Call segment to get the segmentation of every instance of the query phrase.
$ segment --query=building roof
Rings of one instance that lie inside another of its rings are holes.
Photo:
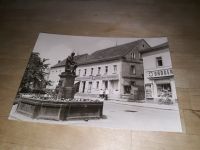
[[[161,50],[165,48],[169,48],[169,46],[168,42],[164,42],[166,43],[163,43],[159,45],[152,47],[150,47],[146,49],[140,51],[140,53],[148,53],[149,52]]]
[[[142,42],[142,41],[146,43],[147,42],[143,39],[135,41],[128,43],[127,43],[120,45],[104,49],[100,50],[97,51],[88,56],[87,60],[84,62],[81,63],[83,64],[87,64],[97,62],[113,60],[121,58],[131,51],[134,47],[138,46],[138,44]]]
[[[129,43],[127,43],[120,45],[115,46],[100,50],[96,51],[90,55],[85,54],[83,54],[88,56],[86,57],[79,57],[83,55],[75,56],[77,57],[77,61],[78,65],[82,65],[94,63],[105,61],[115,60],[123,58],[126,55],[136,47],[142,42],[144,42],[150,47],[147,42],[143,39],[139,39],[141,40],[134,41]],[[64,60],[52,67],[50,68],[60,67],[65,65],[66,59]],[[80,59],[83,58],[85,59]],[[76,59],[75,60],[76,62]]]

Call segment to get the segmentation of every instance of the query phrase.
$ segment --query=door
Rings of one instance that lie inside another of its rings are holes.
[[[108,89],[108,81],[105,81],[105,89]]]
[[[92,86],[92,82],[89,82],[88,91],[88,93],[91,93]]]
[[[86,92],[85,91],[85,87],[86,81],[82,81],[83,85],[82,93]]]

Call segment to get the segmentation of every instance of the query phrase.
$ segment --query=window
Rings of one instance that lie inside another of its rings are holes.
[[[113,65],[114,74],[115,73],[117,73],[117,65]]]
[[[171,89],[171,85],[168,83],[164,83],[166,84],[157,84],[157,91],[158,97],[163,95],[164,97],[164,95],[172,97]]]
[[[84,76],[86,76],[87,70],[88,69],[84,69]]]
[[[78,74],[80,77],[81,71],[81,69],[80,68]]]
[[[124,88],[124,94],[130,94],[131,92],[131,86],[129,85],[125,85]]]
[[[156,57],[156,63],[157,67],[159,67],[163,66],[163,62],[162,57]]]
[[[97,81],[96,84],[96,89],[99,89],[99,81]]]
[[[94,68],[91,68],[91,75],[93,75],[93,72]]]
[[[130,84],[131,86],[135,86],[136,85],[135,81],[131,81]]]
[[[109,73],[108,72],[108,66],[105,66],[105,74]]]
[[[98,76],[100,74],[101,68],[102,67],[98,67]]]
[[[131,65],[130,70],[131,75],[132,74],[136,74],[136,69],[134,65]]]
[[[142,59],[142,57],[141,53],[138,53],[139,57],[139,59]]]
[[[131,59],[135,59],[135,53],[133,51],[131,54]]]
[[[91,93],[92,86],[92,82],[89,82],[88,89],[88,93]]]

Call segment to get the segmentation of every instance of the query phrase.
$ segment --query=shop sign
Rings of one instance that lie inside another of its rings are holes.
[[[118,80],[119,79],[118,75],[105,75],[103,76],[95,76],[94,75],[93,80]]]
[[[76,77],[75,80],[78,81],[87,81],[92,80],[92,76],[84,76],[82,77]]]
[[[102,76],[90,76],[76,77],[75,80],[78,81],[83,81],[98,80],[118,80],[119,79],[118,75],[106,75]]]
[[[162,77],[173,76],[173,73],[171,68],[167,69],[163,69],[151,71],[148,71],[148,78],[153,78]]]

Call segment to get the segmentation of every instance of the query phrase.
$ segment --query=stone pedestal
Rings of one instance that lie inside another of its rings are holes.
[[[64,72],[62,73],[61,73],[60,77],[61,83],[62,83],[58,93],[58,99],[62,99],[62,98],[66,99],[70,98],[74,98],[75,91],[73,90],[75,90],[74,87],[74,81],[76,76],[70,72]]]

